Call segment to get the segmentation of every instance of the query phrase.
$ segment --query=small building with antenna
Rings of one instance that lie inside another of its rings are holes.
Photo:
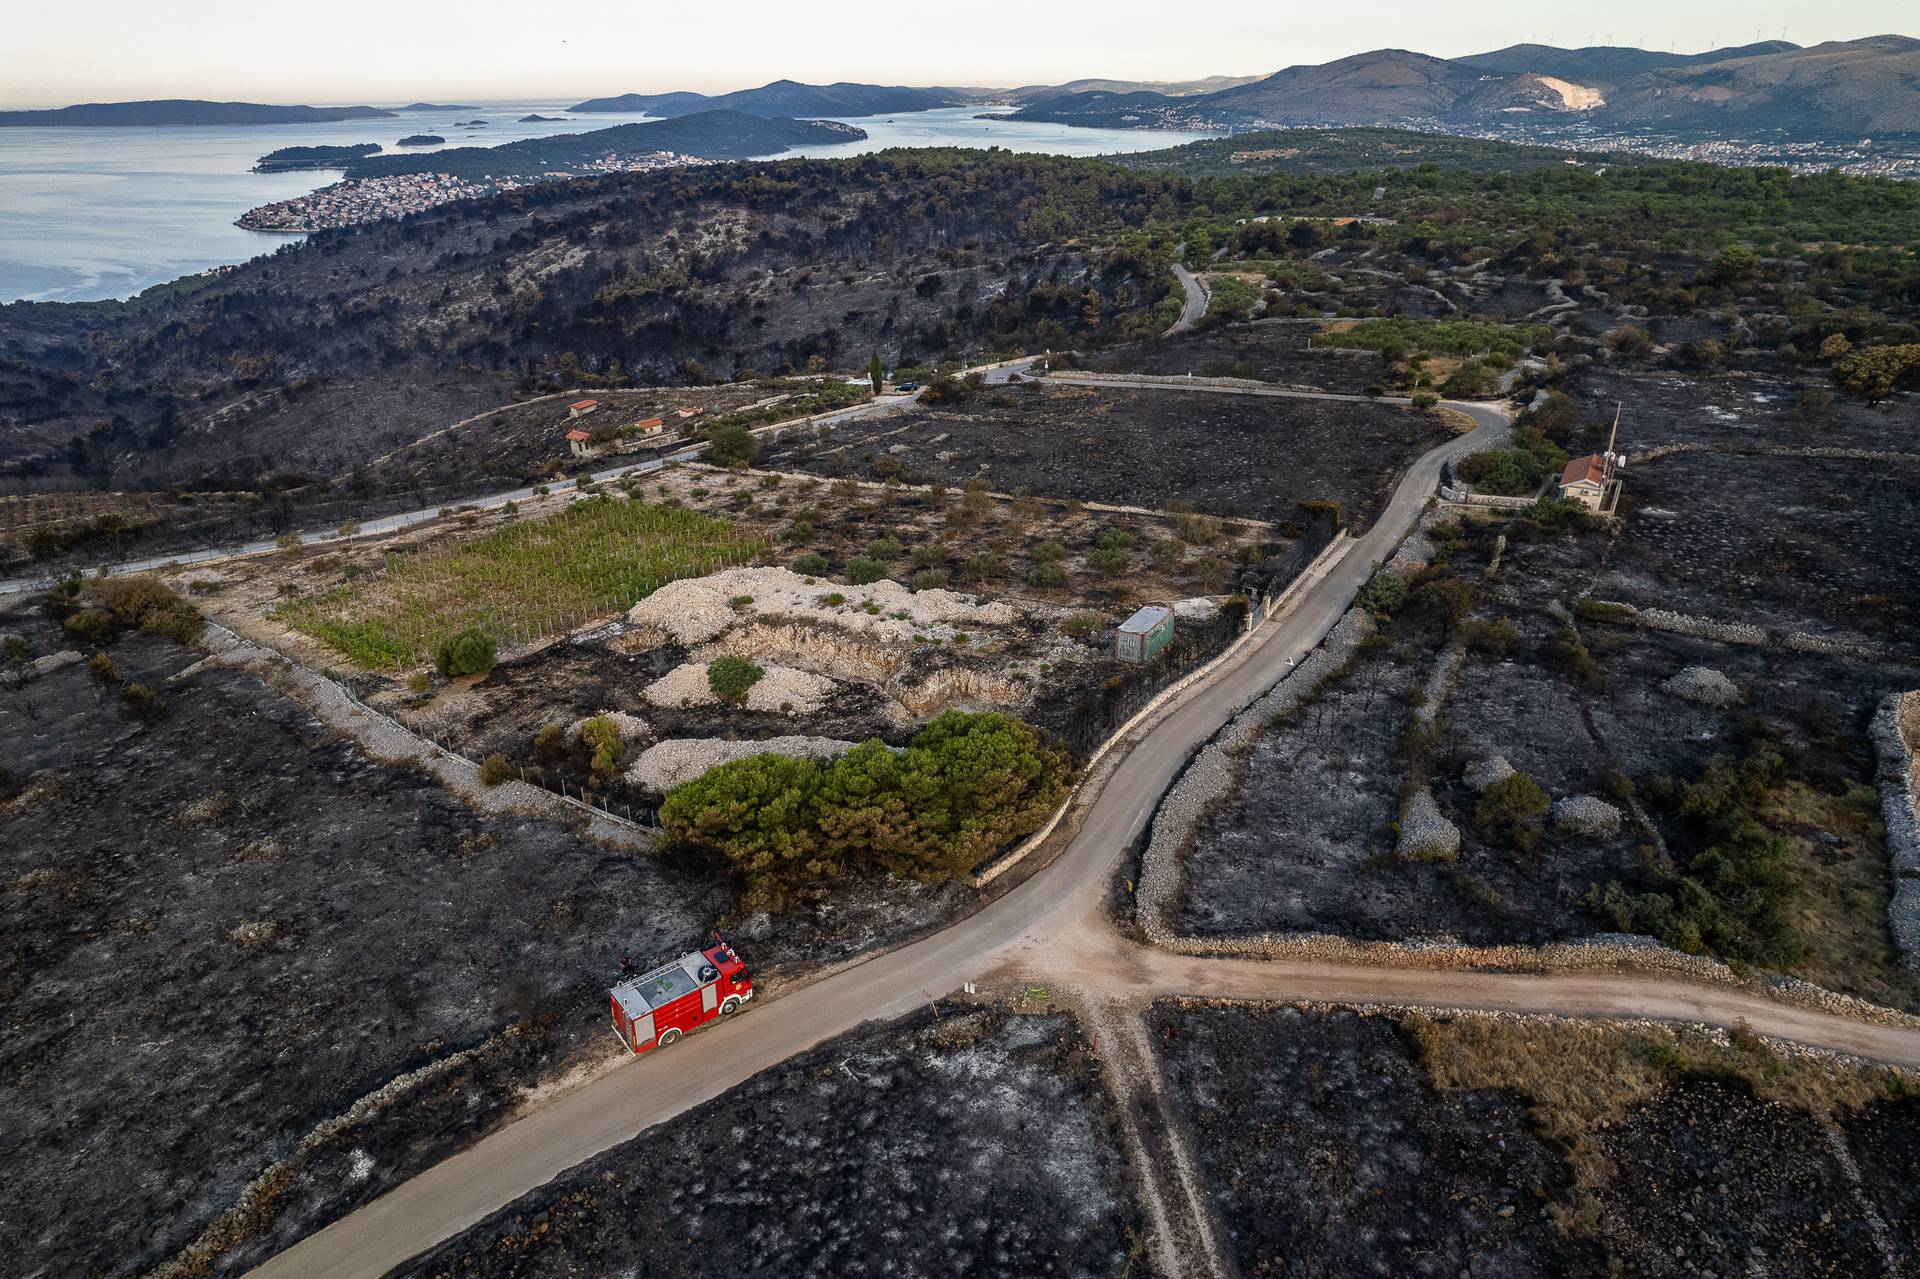
[[[1612,514],[1617,507],[1626,458],[1616,450],[1620,411],[1618,406],[1606,451],[1572,459],[1563,471],[1556,488],[1557,496],[1563,500],[1573,502],[1596,514]]]

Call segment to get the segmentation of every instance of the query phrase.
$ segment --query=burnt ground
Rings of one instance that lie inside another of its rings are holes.
[[[1906,1008],[1920,998],[1892,948],[1884,911],[1893,886],[1882,833],[1871,818],[1874,760],[1865,734],[1881,697],[1920,682],[1920,670],[1893,655],[1879,660],[1718,643],[1586,618],[1578,624],[1595,672],[1582,680],[1557,660],[1551,647],[1561,626],[1544,609],[1551,600],[1571,607],[1600,564],[1623,553],[1601,533],[1522,539],[1523,524],[1508,523],[1514,535],[1497,576],[1481,582],[1475,618],[1514,626],[1511,652],[1468,651],[1443,705],[1432,741],[1410,750],[1411,702],[1432,671],[1446,641],[1416,605],[1402,611],[1341,677],[1259,740],[1246,761],[1245,782],[1198,831],[1187,860],[1179,925],[1198,935],[1325,931],[1374,941],[1450,937],[1472,944],[1537,943],[1588,936],[1611,928],[1583,900],[1595,885],[1641,883],[1654,856],[1652,834],[1629,819],[1616,836],[1601,838],[1549,829],[1526,851],[1475,824],[1478,796],[1463,780],[1471,765],[1499,755],[1555,798],[1594,794],[1618,805],[1616,769],[1644,792],[1696,777],[1715,754],[1741,755],[1758,724],[1787,761],[1788,776],[1761,816],[1790,844],[1801,886],[1790,912],[1808,951],[1791,971],[1832,988]],[[1395,855],[1396,821],[1409,793],[1427,784],[1463,836],[1458,860],[1434,862]],[[1710,708],[1667,693],[1660,685],[1689,665],[1719,670],[1742,690],[1737,706]],[[1697,852],[1678,816],[1649,801],[1643,806],[1671,852]],[[1664,606],[1723,617],[1739,615],[1676,584]],[[1453,554],[1446,571],[1478,580],[1483,532]]]
[[[1127,1273],[1144,1226],[1133,1200],[1110,1102],[1096,1079],[1088,1045],[1065,1015],[1014,1016],[988,1007],[919,1013],[898,1023],[860,1029],[755,1077],[734,1090],[569,1171],[397,1272],[409,1276],[679,1275],[690,1273],[780,1276],[1111,1276]]]
[[[1440,1087],[1401,1017],[1348,1011],[1161,1004],[1151,1014],[1170,1029],[1166,1076],[1177,1110],[1194,1133],[1232,1258],[1246,1275],[1567,1276],[1767,1273],[1782,1276],[1886,1273],[1866,1215],[1821,1123],[1801,1109],[1756,1097],[1736,1073],[1715,1077],[1712,1066],[1670,1068],[1639,1096],[1608,1106],[1613,1060],[1560,1062],[1551,1080],[1510,1068],[1516,1087]],[[1883,1163],[1890,1154],[1913,1149],[1919,1115],[1912,1103],[1879,1101],[1845,1113],[1838,1131],[1861,1168],[1861,1195],[1899,1241],[1914,1238],[1911,1179]],[[1546,1133],[1569,1096],[1573,1106],[1594,1106],[1577,1152]],[[1525,1059],[1535,1030],[1509,1022],[1494,1033],[1495,1049]]]
[[[412,769],[375,764],[253,676],[215,668],[176,678],[199,654],[135,633],[110,648],[123,676],[158,688],[167,710],[146,725],[79,664],[0,694],[0,733],[20,795],[0,810],[0,913],[5,941],[6,1019],[0,1034],[0,1126],[17,1168],[5,1187],[0,1234],[13,1274],[138,1274],[174,1255],[315,1128],[399,1075],[474,1048],[476,1057],[323,1142],[258,1224],[261,1234],[215,1270],[233,1273],[461,1146],[503,1114],[519,1088],[601,1046],[602,985],[622,952],[649,957],[698,941],[724,904],[715,886],[536,819],[482,817]],[[4,625],[30,637],[35,656],[55,648],[39,619],[14,612]]]
[[[1562,1238],[1544,1209],[1572,1180],[1554,1149],[1529,1131],[1525,1101],[1499,1092],[1443,1095],[1431,1087],[1391,1019],[1342,1011],[1160,1006],[1150,1013],[1157,1028],[1172,1027],[1165,1063],[1166,1088],[1177,1114],[1192,1132],[1228,1256],[1249,1279],[1271,1276],[1520,1276],[1595,1273],[1593,1248]]]
[[[1355,526],[1369,523],[1407,463],[1446,437],[1439,419],[1391,405],[1026,383],[1007,390],[978,392],[961,406],[928,408],[882,422],[854,422],[835,429],[831,452],[800,441],[782,442],[763,464],[824,474],[869,475],[877,461],[897,462],[904,482],[961,484],[977,476],[1000,492],[1025,488],[1041,496],[1158,508],[1184,500],[1211,514],[1287,521],[1301,501],[1338,500]]]
[[[1920,462],[1905,463],[1702,454],[1668,457],[1634,470],[1628,524],[1595,594],[1646,607],[1675,607],[1674,598],[1710,598],[1714,617],[1840,636],[1863,636],[1892,650],[1920,658],[1920,596],[1914,567],[1920,563]]]
[[[1673,443],[1767,444],[1794,447],[1831,447],[1920,452],[1920,395],[1904,392],[1877,406],[1844,395],[1823,368],[1796,368],[1765,352],[1743,353],[1741,365],[1712,376],[1616,358],[1586,370],[1564,388],[1591,423],[1611,422],[1617,404],[1622,410],[1620,445],[1629,454]],[[1604,446],[1604,438],[1590,438],[1584,442],[1595,448]]]
[[[1391,382],[1394,370],[1380,353],[1323,346],[1309,349],[1309,341],[1322,325],[1320,321],[1267,320],[1227,326],[1147,342],[1127,344],[1081,355],[1080,366],[1088,370],[1150,374],[1244,377],[1297,388],[1361,395],[1371,385]]]

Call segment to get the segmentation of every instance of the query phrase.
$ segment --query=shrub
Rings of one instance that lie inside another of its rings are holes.
[[[553,722],[544,723],[535,733],[533,744],[537,757],[550,763],[563,760],[568,752],[567,732],[563,725]]]
[[[96,608],[86,608],[66,616],[63,625],[67,633],[82,641],[92,643],[107,643],[116,631],[113,615],[104,609]]]
[[[1125,552],[1116,548],[1094,550],[1087,558],[1087,564],[1090,569],[1101,576],[1109,578],[1117,576],[1126,571],[1130,563],[1129,558]]]
[[[589,769],[595,776],[604,777],[615,773],[624,744],[618,727],[612,720],[602,715],[585,720],[580,729],[580,740],[589,752]]]
[[[709,456],[717,463],[724,466],[749,465],[758,458],[761,450],[761,441],[742,425],[729,423],[715,427],[711,434],[709,442]]]
[[[1095,547],[1102,550],[1113,549],[1124,550],[1133,546],[1134,538],[1130,531],[1120,528],[1107,528],[1100,531],[1094,539]]]
[[[122,695],[130,710],[137,716],[143,719],[153,719],[164,713],[165,705],[163,701],[152,688],[143,683],[133,683],[125,686],[122,691]]]
[[[809,552],[796,558],[792,564],[792,570],[806,576],[818,576],[823,574],[829,569],[829,563],[825,556],[816,552]]]
[[[436,670],[445,678],[489,673],[496,661],[496,644],[492,635],[477,629],[467,629],[447,638],[436,647],[434,657]]]
[[[964,570],[967,581],[974,585],[981,585],[999,578],[1005,574],[1006,566],[1001,556],[992,552],[983,552],[970,557],[965,561]]]
[[[409,691],[417,695],[426,693],[431,685],[431,678],[426,671],[416,671],[409,675],[406,682],[406,686]]]
[[[106,609],[120,625],[163,635],[180,643],[191,643],[199,638],[204,628],[204,621],[197,609],[156,578],[142,575],[97,579],[87,585],[84,591],[97,607]]]
[[[932,543],[923,543],[913,548],[911,560],[918,567],[933,567],[942,564],[946,557],[945,547]]]
[[[1046,541],[1032,547],[1030,554],[1034,562],[1040,564],[1052,564],[1064,559],[1067,554],[1066,548],[1057,541]]]
[[[1356,605],[1372,613],[1390,616],[1405,604],[1408,594],[1407,582],[1397,574],[1385,569],[1376,571],[1363,586],[1355,600]]]
[[[1038,588],[1052,588],[1062,586],[1067,580],[1065,570],[1055,563],[1037,564],[1028,575],[1028,585]]]
[[[945,570],[934,568],[918,570],[912,577],[912,584],[915,591],[942,588],[947,585],[948,579]]]
[[[874,583],[888,576],[887,566],[880,561],[868,556],[862,555],[853,557],[846,565],[845,575],[850,584],[863,585]]]
[[[1552,804],[1544,790],[1524,773],[1516,772],[1482,792],[1474,813],[1475,825],[1490,839],[1506,843],[1524,852],[1537,847],[1544,819]]]
[[[93,675],[104,683],[118,683],[121,678],[121,673],[117,665],[109,654],[103,651],[95,654],[89,663],[89,670]]]
[[[1084,639],[1108,624],[1107,619],[1101,614],[1093,612],[1082,612],[1071,615],[1062,624],[1062,630],[1071,637],[1077,639]]]
[[[1463,630],[1463,636],[1468,646],[1477,651],[1499,656],[1511,655],[1518,643],[1519,636],[1512,622],[1505,617],[1494,621],[1475,620],[1467,623]]]
[[[1577,632],[1570,627],[1562,626],[1545,646],[1544,657],[1551,667],[1571,679],[1581,682],[1591,682],[1597,674],[1596,665],[1590,651]]]
[[[1411,406],[1415,411],[1424,412],[1430,412],[1437,408],[1439,401],[1439,397],[1429,392],[1423,391],[1412,396],[1410,402]]]
[[[882,535],[871,540],[867,547],[867,554],[876,560],[889,561],[899,558],[905,549],[899,540],[889,535]]]
[[[720,699],[737,704],[743,703],[749,691],[764,675],[763,669],[738,656],[726,655],[717,658],[709,665],[707,675],[710,690]]]
[[[485,785],[491,787],[500,785],[517,777],[519,771],[503,753],[495,752],[485,757],[478,769],[478,778]]]

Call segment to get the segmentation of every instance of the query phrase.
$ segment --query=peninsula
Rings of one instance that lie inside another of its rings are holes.
[[[393,118],[395,112],[368,106],[323,107],[170,99],[109,103],[88,103],[53,109],[0,112],[0,127],[163,127],[265,125],[299,123],[322,123]]]
[[[382,149],[377,142],[345,145],[296,146],[277,149],[261,157],[253,168],[256,173],[270,173],[322,169],[344,169],[350,161],[375,154]]]

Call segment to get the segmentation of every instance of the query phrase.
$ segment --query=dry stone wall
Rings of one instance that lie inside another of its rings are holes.
[[[1920,690],[1888,695],[1881,703],[1870,730],[1877,757],[1881,810],[1895,889],[1889,905],[1889,923],[1896,945],[1908,969],[1920,977],[1920,761],[1916,761],[1916,742],[1920,737]]]

